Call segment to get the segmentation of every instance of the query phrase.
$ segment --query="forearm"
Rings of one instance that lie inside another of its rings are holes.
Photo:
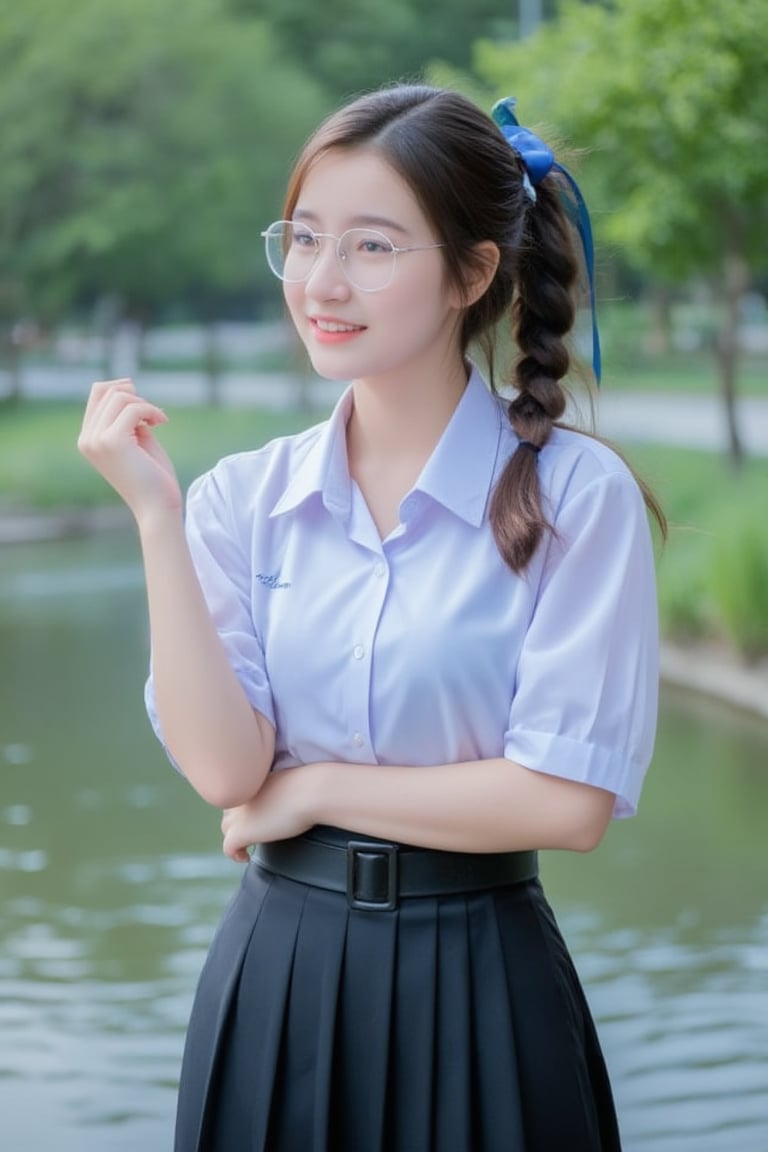
[[[274,733],[265,718],[255,713],[227,658],[204,599],[188,549],[180,513],[167,513],[139,524],[146,579],[152,649],[154,691],[159,718],[167,747],[192,786],[211,804],[223,808],[241,803],[255,795],[271,766],[274,748]]]
[[[610,819],[615,797],[601,789],[527,769],[511,761],[500,758],[467,763],[422,767],[353,765],[336,763],[311,766],[315,779],[306,778],[313,822],[338,826],[364,834],[436,849],[473,852],[489,852],[552,848],[588,851],[598,844]]]

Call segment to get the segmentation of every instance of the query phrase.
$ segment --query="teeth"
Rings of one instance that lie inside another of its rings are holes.
[[[317,327],[324,331],[331,333],[350,332],[359,330],[359,326],[355,325],[347,325],[334,322],[319,320],[315,320]]]

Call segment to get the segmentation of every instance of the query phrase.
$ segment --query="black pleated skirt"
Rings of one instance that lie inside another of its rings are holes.
[[[618,1152],[620,1144],[611,1091],[594,1025],[577,976],[538,879],[478,894],[403,900],[393,912],[350,909],[345,896],[275,876],[252,862],[218,930],[202,972],[188,1030],[178,1101],[175,1152]]]

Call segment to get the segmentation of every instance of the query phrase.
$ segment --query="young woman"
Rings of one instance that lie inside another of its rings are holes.
[[[653,748],[657,696],[657,635],[652,548],[642,491],[625,465],[605,444],[561,425],[578,268],[565,204],[573,185],[530,134],[504,131],[458,94],[425,87],[399,86],[364,96],[331,117],[307,143],[290,181],[282,219],[265,230],[267,257],[317,373],[350,384],[327,423],[223,461],[189,490],[184,527],[179,482],[152,430],[166,418],[126,380],[93,386],[79,448],[133,509],[144,553],[152,640],[148,712],[171,757],[203,799],[223,810],[224,852],[248,865],[206,961],[190,1023],[179,1097],[176,1152],[616,1152],[619,1139],[609,1083],[589,1009],[537,876],[536,849],[591,850],[612,818],[633,814]],[[486,385],[467,354],[484,346],[487,363],[499,321],[507,319],[520,352],[511,404]]]

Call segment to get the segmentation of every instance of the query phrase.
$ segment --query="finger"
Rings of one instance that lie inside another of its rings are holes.
[[[162,425],[168,422],[167,414],[156,406],[153,406],[153,412],[140,420],[136,427],[136,431],[138,432]]]
[[[168,417],[160,408],[137,397],[125,396],[121,398],[110,398],[108,407],[81,430],[78,440],[78,450],[88,459],[99,455],[105,450],[109,450],[131,438],[135,438],[139,427],[149,428],[166,422]]]
[[[94,388],[100,389],[89,402],[83,420],[82,430],[87,432],[100,429],[111,424],[119,413],[129,405],[137,403],[151,404],[147,398],[137,394],[132,381],[106,382],[103,387],[97,384]],[[147,422],[153,424],[167,422],[167,416],[158,405],[152,404],[152,408],[158,415]]]
[[[91,386],[86,406],[86,414],[92,411],[99,406],[107,395],[116,390],[129,391],[135,391],[135,386],[131,378],[119,378],[114,380],[104,381],[96,381]]]
[[[155,405],[141,398],[126,395],[118,396],[113,394],[104,404],[81,428],[81,437],[85,442],[98,444],[116,430],[118,434],[128,431],[132,432],[139,423],[143,422],[153,425],[165,422],[167,418],[164,412]]]
[[[222,847],[223,853],[229,858],[237,862],[248,862],[250,858],[247,850],[247,846],[242,845],[233,835],[227,835],[224,839]]]
[[[152,419],[152,423],[161,423],[167,419],[163,410],[151,401],[132,392],[113,390],[105,398],[99,408],[95,410],[88,426],[91,430],[98,431],[110,427],[117,422],[122,413],[131,409],[138,419],[138,414],[141,410],[141,419]]]
[[[136,398],[135,389],[130,381],[123,382],[109,382],[94,385],[83,417],[82,430],[87,432],[92,429],[100,427],[127,403]]]
[[[133,385],[129,383],[116,383],[104,392],[93,411],[96,415],[122,408],[126,405],[137,401],[150,402],[147,397],[138,393]]]

